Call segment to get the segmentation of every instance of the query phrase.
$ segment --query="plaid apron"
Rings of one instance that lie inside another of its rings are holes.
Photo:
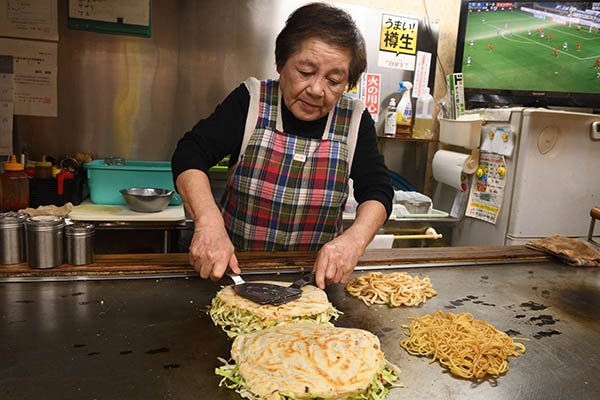
[[[343,96],[331,112],[321,139],[303,138],[283,132],[279,105],[282,100],[277,80],[260,81],[255,94],[249,87],[251,98],[258,94],[258,117],[245,148],[243,143],[239,161],[229,179],[227,188],[221,202],[225,226],[237,251],[267,251],[316,250],[342,232],[342,213],[348,194],[349,165],[347,140],[353,105],[352,100]]]

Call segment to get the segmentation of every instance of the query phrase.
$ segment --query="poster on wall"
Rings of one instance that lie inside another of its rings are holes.
[[[8,39],[0,38],[0,48],[2,52],[13,57],[13,84],[14,114],[19,115],[46,116],[57,117],[57,43],[27,40]]]
[[[57,0],[0,0],[0,36],[31,39],[51,40],[55,41],[59,39],[58,35]]]
[[[367,110],[376,123],[378,121],[381,87],[381,75],[372,73],[362,73],[359,85],[359,99],[364,102]]]
[[[416,60],[414,76],[413,82],[412,97],[417,98],[423,94],[425,88],[429,87],[429,81],[431,65],[432,54],[430,52],[418,51],[416,56]],[[429,89],[432,91],[433,87]]]
[[[378,60],[378,66],[387,68],[414,71],[415,67],[415,55],[417,51],[417,44],[419,23],[418,19],[397,15],[383,13],[381,21]]]

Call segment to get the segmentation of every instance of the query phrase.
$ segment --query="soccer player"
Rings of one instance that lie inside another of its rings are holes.
[[[577,43],[576,46],[576,51],[580,51],[581,47],[580,43]]]
[[[531,37],[532,33],[530,28],[527,33],[529,37]]]
[[[548,40],[552,40],[552,34],[548,34]]]
[[[492,43],[489,43],[488,46],[488,51],[490,51],[491,52],[493,48]]]
[[[474,41],[472,38],[470,41],[470,47],[473,47],[474,45]]]
[[[595,65],[597,69],[600,68],[600,58],[597,58],[595,62]]]
[[[562,46],[562,50],[565,51],[567,51],[568,45],[569,44],[565,41]]]
[[[554,48],[553,52],[555,57],[558,57],[558,49],[556,48]]]
[[[467,66],[471,66],[471,55],[468,55],[467,58]]]

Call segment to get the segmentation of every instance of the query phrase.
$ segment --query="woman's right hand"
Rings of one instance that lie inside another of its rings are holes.
[[[190,263],[200,275],[202,278],[207,279],[217,280],[221,279],[228,266],[236,273],[240,274],[240,271],[234,247],[223,224],[222,218],[214,218],[205,215],[195,222],[194,234],[189,249],[189,257]]]
[[[219,280],[229,265],[235,273],[240,273],[238,262],[234,252],[234,247],[226,231],[221,213],[213,197],[208,176],[201,170],[189,169],[180,174],[176,181],[177,189],[183,200],[186,209],[195,223],[194,234],[189,249],[189,261],[202,278],[206,279]]]

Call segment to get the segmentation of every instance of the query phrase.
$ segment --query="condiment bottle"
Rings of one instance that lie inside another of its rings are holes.
[[[8,162],[4,163],[4,171],[0,177],[1,194],[0,205],[0,209],[3,211],[17,211],[28,207],[29,203],[29,176],[25,173],[23,164],[17,162],[15,155],[12,155],[11,160]]]
[[[397,111],[395,98],[392,97],[389,102],[386,112],[384,127],[384,136],[389,137],[393,137],[396,135],[397,117]]]
[[[48,161],[46,161],[46,157],[42,155],[42,161],[37,162],[34,177],[36,178],[45,179],[49,179],[53,177],[52,172],[52,162]]]
[[[433,97],[430,93],[430,89],[427,87],[423,89],[422,94],[417,98],[416,107],[416,111],[413,130],[412,134],[413,138],[424,139],[433,139],[433,109],[434,101]]]

